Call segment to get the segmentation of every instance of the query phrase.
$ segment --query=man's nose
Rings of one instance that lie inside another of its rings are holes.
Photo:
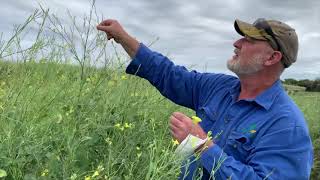
[[[241,48],[242,44],[242,43],[245,38],[240,38],[242,39],[239,39],[233,43],[233,46],[239,49]]]

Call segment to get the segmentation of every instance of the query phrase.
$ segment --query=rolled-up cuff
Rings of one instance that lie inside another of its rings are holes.
[[[215,168],[220,166],[226,158],[227,156],[227,154],[216,144],[209,148],[201,154],[200,159],[201,163],[206,170],[211,173]]]
[[[144,70],[142,69],[147,69],[149,65],[150,64],[149,59],[152,53],[152,51],[142,43],[140,43],[139,46],[138,50],[135,56],[127,67],[126,69],[126,73],[131,74],[137,75],[139,76],[143,76],[143,74]]]

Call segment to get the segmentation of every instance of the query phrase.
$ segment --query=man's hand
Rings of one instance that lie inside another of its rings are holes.
[[[126,36],[130,36],[128,34],[122,27],[119,23],[118,21],[110,19],[102,21],[98,26],[97,24],[97,29],[101,31],[104,31],[107,35],[108,40],[113,39],[118,43],[121,43],[122,40],[125,39]]]
[[[192,119],[182,113],[178,112],[175,112],[171,115],[170,120],[170,130],[173,137],[173,138],[178,140],[180,144],[188,135],[189,134],[193,134],[191,135],[196,136],[201,139],[206,139],[207,137],[207,135],[199,125],[192,122]]]
[[[118,43],[120,43],[122,46],[124,48],[131,58],[135,58],[134,57],[139,47],[139,42],[128,34],[122,27],[119,23],[118,21],[110,19],[102,21],[98,26],[97,24],[97,29],[101,31],[104,31],[107,35],[108,40],[113,39]]]

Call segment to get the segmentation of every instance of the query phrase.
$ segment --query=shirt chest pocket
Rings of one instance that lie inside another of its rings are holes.
[[[204,121],[200,122],[201,127],[207,132],[209,131],[216,121],[217,114],[215,110],[206,106],[205,107],[201,107],[197,113],[197,115]]]
[[[232,156],[237,160],[242,161],[240,162],[246,163],[247,158],[250,154],[254,148],[254,147],[252,144],[252,142],[249,135],[234,131],[232,131],[227,140],[224,150],[227,154]]]

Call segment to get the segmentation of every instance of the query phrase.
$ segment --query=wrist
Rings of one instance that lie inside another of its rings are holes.
[[[195,151],[195,153],[200,153],[208,149],[214,145],[215,144],[211,141],[213,140],[208,139],[205,143],[198,147]]]
[[[128,34],[125,34],[120,40],[119,42],[131,58],[134,58],[139,48],[139,44],[140,44],[137,40]]]

